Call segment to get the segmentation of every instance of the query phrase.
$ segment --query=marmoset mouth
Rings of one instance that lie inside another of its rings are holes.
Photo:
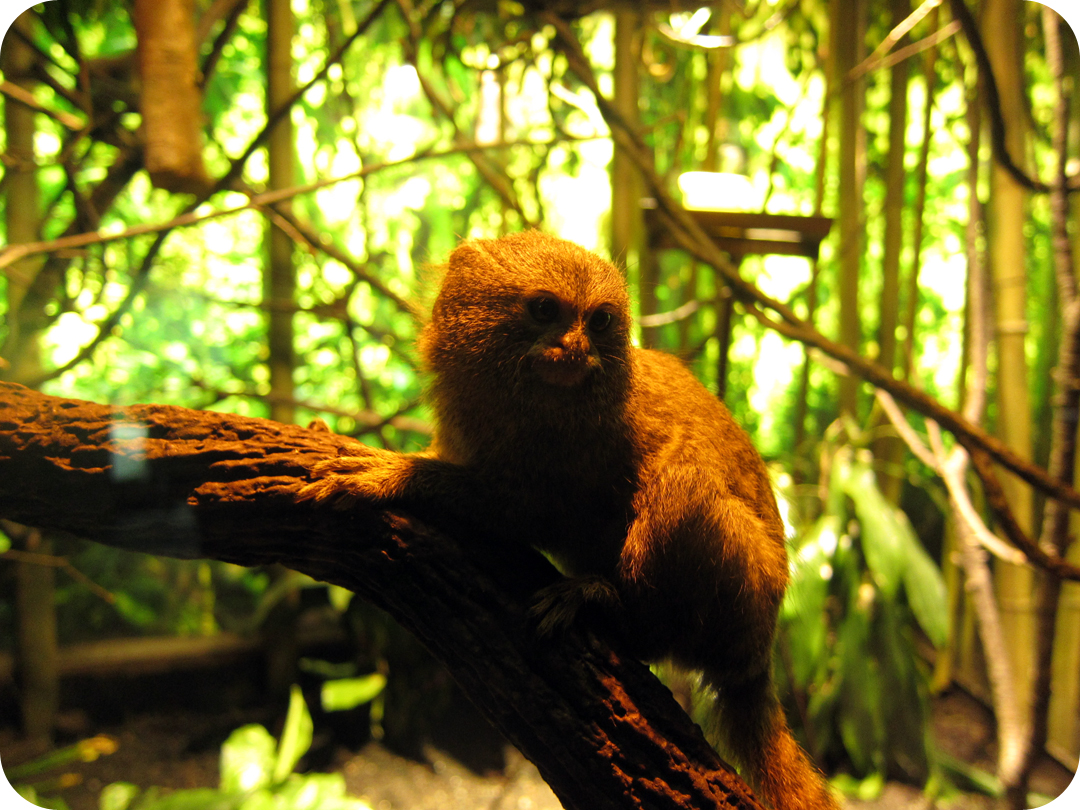
[[[539,377],[546,383],[566,388],[575,387],[585,380],[592,370],[589,356],[572,356],[554,357],[545,355],[535,359],[534,367]]]

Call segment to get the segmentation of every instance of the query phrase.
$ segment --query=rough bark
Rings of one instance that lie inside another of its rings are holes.
[[[400,513],[362,508],[341,512],[296,501],[314,463],[338,452],[363,452],[363,445],[327,432],[237,416],[153,405],[118,408],[42,395],[17,385],[0,383],[0,516],[26,524],[70,532],[112,546],[178,557],[206,557],[249,566],[278,563],[353,591],[387,610],[439,658],[490,720],[535,763],[566,807],[761,808],[739,779],[726,768],[667,691],[644,666],[582,627],[548,640],[538,638],[527,614],[532,593],[559,575],[532,549],[455,540]]]

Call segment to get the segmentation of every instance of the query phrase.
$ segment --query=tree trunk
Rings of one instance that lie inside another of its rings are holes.
[[[916,174],[916,200],[913,213],[914,220],[912,241],[913,259],[908,277],[907,294],[904,316],[905,334],[902,357],[902,378],[909,381],[914,365],[917,316],[919,309],[919,271],[921,266],[930,147],[933,139],[932,120],[933,107],[932,100],[935,92],[936,76],[935,69],[938,49],[935,44],[925,52],[923,63],[925,95],[922,124],[922,140]],[[975,128],[973,136],[977,159],[978,130],[981,119],[977,107],[971,116],[971,103],[978,104],[978,93],[969,104],[969,122],[974,122]],[[937,29],[939,14],[936,7],[929,15],[929,28]]]
[[[889,146],[885,179],[884,228],[882,267],[882,288],[880,302],[880,318],[878,334],[879,362],[888,370],[896,367],[896,338],[897,318],[900,308],[899,294],[900,286],[900,261],[903,244],[903,222],[906,173],[905,169],[909,60],[902,60],[891,68],[890,75],[889,132]],[[909,0],[892,0],[892,23],[894,27],[904,21],[910,10]],[[896,45],[903,46],[908,41],[905,36]],[[927,105],[931,105],[931,99],[926,98]]]
[[[7,241],[11,244],[37,241],[40,237],[41,208],[34,145],[36,112],[23,104],[5,95],[4,100],[4,121],[6,148],[4,185],[6,192],[5,221]],[[32,256],[17,261],[5,272],[7,301],[6,322],[8,333],[3,348],[3,356],[11,365],[6,369],[0,368],[5,379],[24,381],[36,379],[40,371],[40,334],[45,325],[43,308],[31,292],[44,263],[41,256]],[[32,76],[34,53],[19,36],[10,31],[3,41],[2,65],[5,78],[26,92],[32,92],[36,84]],[[30,36],[33,14],[27,10],[11,26]]]
[[[205,192],[212,186],[201,157],[203,149],[200,74],[198,67],[199,42],[196,37],[194,0],[135,0],[132,17],[137,36],[140,79],[140,104],[145,142],[145,166],[155,186],[175,192],[200,194]]]
[[[277,421],[290,424],[295,418],[293,373],[295,365],[294,324],[296,273],[293,258],[293,240],[270,218],[267,227],[267,264],[264,270],[264,305],[267,309],[270,388],[269,395],[270,417]],[[289,0],[267,0],[267,117],[272,117],[294,94],[292,47],[294,21]],[[295,185],[295,135],[290,115],[282,115],[268,135],[269,190],[287,188]],[[287,214],[290,209],[290,202],[279,204]]]
[[[903,243],[903,222],[906,173],[905,169],[909,60],[903,60],[891,68],[891,93],[889,109],[889,147],[886,177],[882,271],[882,287],[879,310],[880,316],[878,335],[879,361],[886,369],[895,370],[897,358],[896,334],[900,309],[900,262]],[[895,504],[899,503],[903,477],[897,472],[904,459],[905,445],[888,426],[888,420],[882,414],[877,427],[885,430],[874,443],[874,455],[881,463],[878,473],[879,486],[886,498]],[[903,22],[910,10],[909,0],[892,0],[892,23],[894,27]],[[900,39],[898,46],[906,43],[907,37]],[[930,105],[932,99],[926,98],[926,105]],[[913,267],[912,272],[917,274],[919,268]]]
[[[997,433],[1004,442],[1025,459],[1031,456],[1031,418],[1026,353],[1027,315],[1024,224],[1027,216],[1027,193],[996,159],[991,171],[991,187],[988,206],[988,253],[994,294],[997,360]],[[982,24],[983,38],[1000,95],[1002,113],[1007,124],[1006,148],[1015,162],[1025,164],[1026,146],[1023,60],[1023,0],[988,0],[984,7]],[[1022,715],[1027,717],[1032,671],[1034,633],[1033,576],[1031,569],[997,561],[996,580],[1005,634],[1009,645]],[[998,761],[999,774],[1007,789],[1018,786],[1023,760],[1023,740],[1003,739]],[[1010,478],[1003,481],[1015,518],[1027,533],[1032,531],[1032,496],[1029,488]]]
[[[864,9],[860,0],[833,0],[830,32],[833,66],[832,86],[839,99],[838,129],[839,195],[837,205],[839,225],[838,246],[840,317],[839,343],[858,354],[861,342],[861,330],[859,308],[859,279],[863,248],[864,220],[863,186],[864,138],[861,125],[864,85],[862,78],[849,78],[864,50],[862,42]],[[856,418],[859,383],[855,376],[841,376],[839,387],[840,411]]]
[[[1068,226],[1068,161],[1069,90],[1066,82],[1061,36],[1064,26],[1053,11],[1043,7],[1043,26],[1047,55],[1057,94],[1053,142],[1057,158],[1050,196],[1052,252],[1060,307],[1061,337],[1053,376],[1055,397],[1050,435],[1049,472],[1057,478],[1071,483],[1076,479],[1077,435],[1080,410],[1080,302]],[[1014,793],[1025,794],[1038,756],[1046,746],[1049,730],[1051,695],[1053,690],[1054,658],[1059,618],[1068,614],[1061,603],[1063,581],[1040,571],[1036,576],[1035,601],[1036,623],[1030,724],[1031,730],[1024,765]],[[1065,557],[1073,540],[1069,535],[1070,509],[1051,499],[1044,507],[1040,544],[1044,551],[1056,557]]]
[[[45,748],[51,738],[59,702],[54,574],[52,567],[24,561],[15,563],[15,653],[23,733],[38,746]],[[40,196],[34,147],[35,111],[9,97],[5,99],[4,112],[7,159],[5,221],[8,243],[32,242],[40,238]],[[40,338],[49,321],[44,302],[35,292],[35,285],[49,280],[42,277],[43,257],[29,257],[14,264],[7,273],[7,322],[9,333],[5,348],[11,366],[4,376],[18,380],[35,380],[41,371]],[[4,39],[2,61],[5,78],[25,90],[32,91],[33,51],[16,35]],[[26,551],[49,554],[52,542],[38,530],[14,531]],[[33,15],[28,10],[12,24],[29,36]]]
[[[656,258],[644,243],[644,227],[641,208],[642,186],[640,174],[625,150],[616,143],[611,166],[611,258],[629,272],[633,267],[637,272],[641,314],[650,314],[656,311],[655,289],[658,282],[658,268]],[[613,104],[627,122],[636,127],[639,121],[639,73],[642,29],[640,12],[627,9],[616,11],[614,44],[615,54]],[[642,336],[646,344],[654,344],[657,330],[642,328]]]

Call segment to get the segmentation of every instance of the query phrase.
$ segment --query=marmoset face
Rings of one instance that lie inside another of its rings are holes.
[[[629,301],[623,277],[614,266],[576,245],[534,232],[495,240],[475,240],[464,244],[452,254],[422,347],[429,366],[437,374],[492,381],[496,378],[515,388],[547,387],[571,396],[624,374],[630,351]]]

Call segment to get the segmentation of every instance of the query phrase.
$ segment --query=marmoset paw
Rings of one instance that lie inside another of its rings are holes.
[[[383,450],[373,449],[363,456],[338,456],[319,463],[314,467],[312,473],[319,478],[300,489],[300,500],[311,500],[317,503],[329,503],[338,509],[346,509],[359,502],[376,503],[385,502],[401,495],[410,469],[409,458],[401,454]]]
[[[570,626],[575,620],[580,610],[587,605],[591,604],[607,609],[617,609],[620,603],[619,595],[612,584],[601,576],[583,576],[581,577],[568,577],[540,590],[534,603],[529,612],[530,616],[537,621],[537,631],[540,636],[549,636]]]

